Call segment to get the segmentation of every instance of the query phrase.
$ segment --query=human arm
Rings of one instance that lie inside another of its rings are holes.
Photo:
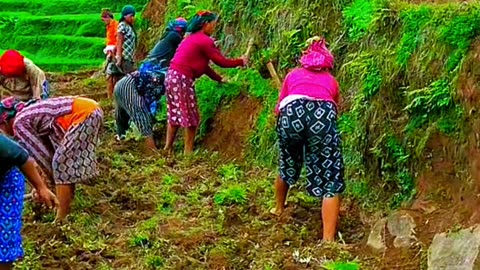
[[[54,194],[48,189],[46,184],[39,174],[36,168],[36,164],[34,160],[29,156],[28,152],[13,140],[4,135],[0,135],[0,161],[3,166],[19,167],[28,180],[32,185],[36,189],[40,199],[42,201],[49,207],[58,205],[58,202]]]
[[[224,82],[223,78],[217,73],[209,66],[208,66],[205,72],[205,74],[213,80],[214,80],[221,83]]]
[[[26,70],[28,79],[29,79],[32,92],[32,95],[33,99],[41,99],[42,92],[43,92],[42,86],[46,79],[45,73],[37,66],[32,62],[28,62],[27,64],[26,62]]]
[[[116,56],[117,64],[121,64],[122,57],[123,51],[123,44],[125,39],[126,27],[124,23],[120,23],[118,27],[117,34],[116,52]]]
[[[25,119],[18,119],[18,116],[14,121],[12,125],[15,137],[21,146],[29,151],[31,156],[34,158],[42,170],[47,176],[52,177],[52,164],[50,151],[46,147],[44,141],[36,131],[36,126],[38,123],[32,119],[27,120]]]
[[[288,92],[289,88],[288,85],[289,75],[287,75],[282,85],[282,87],[280,91],[278,102],[275,108],[275,114],[278,115],[279,115],[280,111],[280,104],[283,99],[288,96]]]
[[[230,68],[242,66],[246,65],[246,59],[239,58],[235,59],[229,59],[225,57],[215,45],[213,40],[210,39],[210,41],[204,43],[204,51],[206,56],[214,63],[219,66],[223,68]]]
[[[29,182],[35,189],[37,192],[39,200],[46,204],[50,208],[59,206],[59,202],[55,195],[49,190],[44,180],[40,175],[36,167],[36,163],[30,156],[27,160],[20,168],[22,172],[25,176]]]
[[[334,89],[333,90],[332,97],[334,101],[337,105],[338,108],[340,101],[341,103],[341,97],[339,84],[334,77],[333,81],[333,85]]]

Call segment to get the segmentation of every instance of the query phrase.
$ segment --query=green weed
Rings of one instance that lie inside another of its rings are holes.
[[[356,0],[352,2],[351,6],[346,7],[343,12],[344,20],[344,24],[348,32],[349,38],[353,41],[357,41],[361,39],[367,32],[373,21],[376,9],[376,1],[372,0]]]
[[[465,56],[473,40],[478,34],[480,30],[480,12],[476,9],[470,7],[467,13],[455,16],[453,18],[448,24],[440,28],[440,38],[453,48],[453,51],[450,56],[447,63],[447,70],[452,71],[457,68],[460,63]]]
[[[421,127],[424,123],[430,120],[441,112],[451,109],[454,103],[451,91],[450,81],[443,79],[434,82],[429,86],[421,89],[405,92],[409,103],[405,108],[413,117],[414,121],[409,123],[408,129]]]
[[[327,270],[358,270],[360,269],[360,265],[358,263],[354,262],[332,262],[330,263],[324,264],[323,267]]]
[[[164,175],[163,178],[163,184],[166,186],[170,186],[178,182],[178,180],[175,176],[171,175]]]
[[[35,252],[35,251],[37,244],[36,240],[32,241],[28,239],[24,239],[23,242],[23,247],[25,255],[24,256],[22,260],[20,261],[15,262],[14,265],[15,269],[26,270],[38,270],[42,269],[41,264],[40,255]]]
[[[147,248],[152,244],[148,235],[144,233],[138,233],[131,237],[130,241],[129,239],[129,245],[132,247],[136,247]]]
[[[162,213],[171,213],[173,210],[177,201],[178,197],[179,196],[175,193],[167,190],[168,191],[163,191],[160,197],[160,201],[158,205],[157,206],[157,210]]]
[[[214,199],[215,204],[220,205],[232,205],[236,204],[241,205],[246,203],[247,201],[247,192],[245,187],[238,185],[233,185],[229,187],[221,190],[215,194]]]
[[[165,263],[165,259],[163,257],[156,255],[151,255],[146,258],[146,265],[152,269],[162,269]]]
[[[243,176],[243,172],[237,165],[233,164],[228,164],[226,165],[222,165],[217,171],[224,181],[229,182],[233,181],[237,181]]]
[[[401,12],[400,17],[403,23],[402,37],[398,46],[397,53],[397,62],[400,66],[405,67],[410,59],[412,55],[425,38],[422,34],[422,32],[426,24],[431,20],[432,16],[432,11],[430,7],[423,5],[422,6],[404,10]]]

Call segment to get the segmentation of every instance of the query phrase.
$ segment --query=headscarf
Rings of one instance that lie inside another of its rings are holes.
[[[176,19],[171,21],[170,21],[167,27],[167,31],[175,31],[181,33],[185,33],[187,29],[188,24],[186,19],[180,17]]]
[[[187,32],[194,33],[200,31],[205,24],[216,20],[218,19],[218,14],[208,11],[200,11],[191,19],[188,25]]]
[[[7,77],[17,77],[21,76],[26,73],[26,67],[24,62],[24,58],[18,51],[14,50],[7,50],[0,58],[0,73],[3,75]]]
[[[18,98],[13,97],[9,97],[0,101],[0,124],[5,122],[13,118],[21,111],[27,106],[36,102],[36,100],[31,100],[26,102],[22,102],[17,99]]]
[[[101,16],[103,18],[112,18],[113,20],[114,16],[110,9],[106,8],[104,9],[102,9]]]
[[[188,22],[183,18],[180,17],[176,19],[169,22],[167,26],[165,31],[161,37],[160,40],[164,39],[170,32],[176,32],[181,35],[182,35],[186,32],[188,24]]]
[[[135,15],[136,13],[136,12],[135,8],[131,5],[127,5],[122,8],[120,21],[124,21],[126,16],[131,15]]]
[[[308,48],[303,54],[300,60],[300,62],[303,68],[311,70],[318,70],[333,69],[334,63],[334,58],[330,51],[326,48],[326,42],[324,38],[315,37],[306,41],[311,43]]]

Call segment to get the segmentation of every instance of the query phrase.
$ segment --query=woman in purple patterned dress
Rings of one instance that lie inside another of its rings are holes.
[[[73,199],[76,184],[89,180],[97,175],[96,153],[95,152],[98,140],[99,131],[102,125],[103,113],[99,106],[94,100],[77,97],[58,97],[39,101],[27,106],[18,106],[19,101],[13,98],[2,100],[0,109],[9,113],[9,117],[5,119],[0,127],[6,132],[14,136],[17,140],[30,154],[37,162],[42,170],[54,181],[57,195],[60,203],[57,213],[57,221],[63,221],[70,211],[70,206]]]

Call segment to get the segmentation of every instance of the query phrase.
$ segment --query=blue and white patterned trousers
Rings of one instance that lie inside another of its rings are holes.
[[[341,142],[336,123],[337,114],[335,105],[331,102],[302,99],[298,99],[287,104],[280,112],[277,128],[279,138],[280,158],[279,156],[280,172],[281,178],[289,185],[295,184],[300,176],[302,166],[304,160],[307,171],[307,190],[309,194],[316,197],[331,198],[344,191],[345,187],[343,179],[343,171],[344,167],[341,152]]]

